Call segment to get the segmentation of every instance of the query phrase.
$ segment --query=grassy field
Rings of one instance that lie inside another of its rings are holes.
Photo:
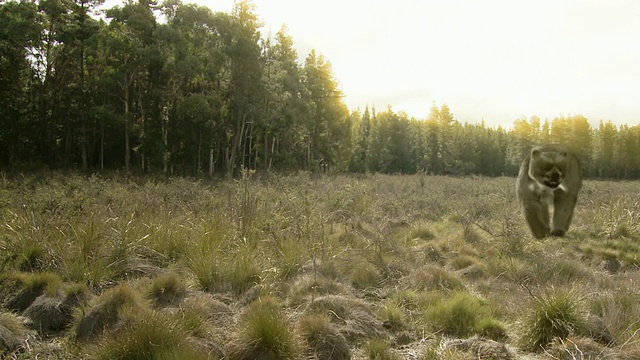
[[[457,178],[426,176],[312,176],[305,174],[265,177],[246,172],[241,180],[216,182],[184,179],[130,179],[66,175],[0,177],[0,352],[7,359],[504,359],[639,359],[640,351],[640,182],[586,181],[568,237],[534,240],[527,231],[515,195],[513,178]]]

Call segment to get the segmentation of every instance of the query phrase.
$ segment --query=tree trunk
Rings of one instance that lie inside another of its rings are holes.
[[[80,45],[80,83],[81,97],[80,112],[81,130],[79,141],[80,142],[82,171],[88,171],[87,139],[86,130],[86,97],[85,90],[84,47],[84,39]]]
[[[101,122],[101,129],[100,148],[100,169],[103,170],[104,170],[104,136],[105,138],[104,129],[104,119],[102,119]]]
[[[130,150],[129,127],[129,80],[125,74],[124,91],[124,105],[125,109],[124,109],[125,139],[125,172],[129,174],[130,168]]]
[[[209,158],[209,169],[208,174],[209,172],[209,177],[213,177],[214,171],[214,148],[213,143],[212,141],[210,145]]]
[[[163,153],[163,173],[166,174],[168,173],[168,170],[170,158],[170,153],[168,149],[168,131],[169,133],[168,126],[169,122],[168,111],[168,107],[163,107],[162,114],[162,134],[163,148],[164,146]]]

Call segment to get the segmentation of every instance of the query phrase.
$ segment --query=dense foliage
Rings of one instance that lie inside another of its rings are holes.
[[[13,171],[38,168],[95,170],[112,169],[173,174],[237,175],[241,168],[282,171],[330,168],[335,171],[396,173],[471,174],[491,175],[515,174],[524,149],[534,142],[549,141],[574,143],[588,175],[611,178],[636,178],[640,177],[640,127],[603,122],[594,130],[583,116],[575,115],[542,122],[537,117],[516,119],[512,130],[487,127],[484,122],[478,124],[460,123],[446,105],[434,106],[428,119],[411,119],[407,114],[371,109],[348,111],[328,60],[314,50],[301,62],[285,27],[270,39],[260,33],[261,24],[251,0],[239,0],[230,14],[175,0],[165,0],[161,5],[152,0],[131,0],[102,12],[100,0],[14,0],[0,3],[0,169]]]

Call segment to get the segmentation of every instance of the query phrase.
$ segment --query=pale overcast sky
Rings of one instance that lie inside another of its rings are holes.
[[[496,0],[426,0],[333,0],[315,1],[293,0],[255,0],[256,13],[264,23],[263,35],[274,35],[285,23],[302,63],[312,48],[332,62],[335,77],[346,96],[344,100],[351,110],[369,105],[383,111],[390,104],[394,111],[404,111],[417,118],[426,118],[433,103],[439,106],[446,103],[459,121],[478,122],[484,118],[488,125],[510,126],[517,117],[537,115],[544,120],[564,115],[583,114],[595,125],[602,119],[632,125],[640,123],[640,0],[544,0],[540,1]],[[234,0],[196,0],[215,11],[231,11]]]

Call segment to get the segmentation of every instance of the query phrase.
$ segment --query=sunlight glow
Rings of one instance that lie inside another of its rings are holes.
[[[433,102],[448,104],[459,121],[478,122],[484,118],[489,125],[510,125],[516,117],[536,115],[544,119],[568,114],[581,113],[595,123],[602,119],[621,123],[634,124],[640,120],[640,103],[635,100],[640,92],[640,44],[637,40],[640,36],[640,1],[553,1],[519,2],[496,0],[423,1],[409,0],[390,1],[332,0],[313,2],[286,0],[255,0],[257,13],[264,23],[263,36],[273,35],[286,23],[302,63],[312,48],[325,56],[333,64],[334,74],[346,96],[345,101],[351,109],[369,106],[405,111],[411,116],[425,119]],[[231,11],[233,0],[199,0],[198,3],[219,11]]]

